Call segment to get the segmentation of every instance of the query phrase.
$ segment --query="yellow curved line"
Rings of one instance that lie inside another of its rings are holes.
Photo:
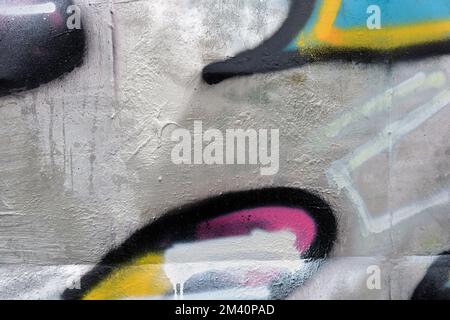
[[[159,254],[152,253],[146,255],[123,267],[114,272],[88,292],[83,298],[83,300],[109,300],[129,298],[135,298],[149,296],[158,296],[167,293],[172,287],[163,270],[164,257]]]

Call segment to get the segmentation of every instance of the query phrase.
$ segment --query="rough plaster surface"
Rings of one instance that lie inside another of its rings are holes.
[[[450,108],[443,108],[387,149],[365,162],[351,175],[371,214],[391,213],[404,206],[417,206],[421,200],[447,189],[447,203],[432,207],[379,234],[364,234],[358,211],[344,192],[329,180],[327,172],[332,164],[371,140],[387,126],[428,101],[450,83],[444,83],[442,88],[428,88],[415,90],[402,99],[390,98],[386,111],[362,119],[337,140],[320,137],[320,129],[346,112],[358,113],[358,108],[374,97],[421,73],[427,75],[440,72],[450,79],[450,57],[443,56],[396,64],[391,66],[335,62],[319,63],[286,71],[235,79],[211,87],[202,82],[200,72],[206,64],[254,46],[278,28],[288,11],[287,1],[136,0],[132,1],[80,1],[89,47],[84,64],[72,73],[34,90],[0,98],[0,298],[10,299],[27,298],[57,299],[68,284],[93,266],[103,255],[126,239],[132,232],[173,207],[223,192],[270,186],[293,186],[317,192],[330,203],[339,221],[339,235],[332,256],[307,284],[292,294],[291,298],[364,299],[407,299],[437,254],[450,248],[450,221],[448,199],[450,164]],[[261,176],[257,166],[176,166],[170,160],[170,131],[177,125],[191,129],[194,120],[202,120],[204,126],[224,130],[228,128],[280,128],[280,170],[276,176]],[[367,265],[380,265],[383,281],[382,290],[367,290]]]

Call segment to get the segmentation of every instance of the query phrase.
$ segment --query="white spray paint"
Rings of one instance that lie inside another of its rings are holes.
[[[266,300],[270,295],[270,290],[265,286],[260,286],[260,287],[223,289],[221,290],[210,290],[198,293],[199,292],[194,293],[184,294],[183,298],[187,300]],[[128,297],[122,300],[165,300],[178,299],[178,296],[176,295],[169,297],[163,295],[161,296],[130,297]]]
[[[387,90],[381,94],[371,99],[366,103],[361,106],[357,106],[349,112],[339,116],[324,127],[317,136],[316,142],[320,145],[327,145],[322,142],[327,140],[327,138],[332,138],[336,137],[347,127],[353,123],[363,120],[367,117],[373,116],[380,112],[387,111],[393,99],[403,98],[410,94],[422,92],[431,88],[442,88],[446,82],[446,76],[443,72],[439,71],[427,75],[423,72],[420,72],[396,86]]]
[[[392,212],[387,212],[376,218],[371,216],[361,195],[352,182],[351,173],[362,165],[367,161],[386,149],[391,147],[408,134],[417,128],[430,118],[446,107],[450,104],[450,90],[443,90],[427,103],[415,109],[407,114],[404,118],[394,122],[385,127],[374,139],[361,146],[343,158],[334,162],[327,172],[328,179],[338,185],[338,189],[345,189],[349,197],[355,206],[359,214],[365,228],[365,236],[367,232],[376,233],[380,233],[387,230],[393,226],[432,207],[437,206],[444,205],[449,203],[449,190],[445,189],[431,197]]]
[[[256,230],[248,236],[240,236],[194,242],[185,244],[178,244],[166,251],[165,258],[164,270],[174,289],[176,299],[184,296],[184,285],[192,276],[206,272],[218,271],[227,273],[236,278],[243,278],[247,272],[252,272],[268,270],[274,270],[294,272],[301,269],[304,265],[295,246],[296,236],[288,231],[268,232],[260,230]]]

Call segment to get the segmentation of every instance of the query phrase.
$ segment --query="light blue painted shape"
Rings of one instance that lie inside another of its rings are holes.
[[[429,21],[444,20],[450,20],[450,0],[343,0],[337,17],[334,25],[340,28],[365,27],[367,22],[367,18],[371,15],[367,13],[367,8],[371,5],[378,5],[381,11],[381,22],[382,26],[412,25],[417,23]]]

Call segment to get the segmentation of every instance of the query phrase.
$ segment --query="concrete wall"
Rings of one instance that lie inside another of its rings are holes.
[[[201,78],[204,66],[252,48],[271,36],[282,24],[289,12],[289,2],[282,0],[155,0],[115,1],[88,0],[79,2],[88,44],[83,64],[72,72],[35,89],[0,97],[0,299],[58,299],[67,288],[86,290],[87,282],[79,281],[109,252],[122,244],[136,231],[173,209],[231,192],[269,187],[290,187],[317,195],[330,207],[337,223],[337,233],[330,250],[317,268],[297,270],[297,277],[281,279],[284,294],[277,295],[241,281],[221,292],[234,297],[310,299],[409,299],[438,254],[450,249],[449,189],[450,153],[449,99],[450,57],[445,54],[389,63],[348,61],[327,59],[289,69],[232,78],[210,86]],[[205,129],[279,129],[279,170],[275,175],[261,176],[258,165],[176,165],[171,160],[173,130],[182,127],[191,130],[196,120],[201,120]],[[206,278],[194,285],[193,296],[207,297],[215,278]],[[172,288],[155,293],[136,294],[137,298],[150,295],[173,297]],[[267,253],[274,248],[289,249],[282,243],[268,239]],[[237,237],[233,246],[240,247],[252,239]],[[230,274],[239,275],[241,267],[234,267]],[[270,273],[273,267],[257,272]],[[187,245],[194,240],[176,242]]]

